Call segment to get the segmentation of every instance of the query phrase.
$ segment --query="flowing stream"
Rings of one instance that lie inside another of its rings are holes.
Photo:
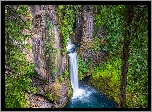
[[[78,78],[78,66],[77,61],[78,61],[77,57],[77,53],[76,52],[77,46],[72,43],[70,39],[67,45],[68,56],[69,60],[69,66],[70,78],[73,91],[73,94],[71,99],[64,108],[116,108],[119,106],[111,100],[109,99],[104,95],[100,93],[91,87],[88,86],[88,85],[81,83],[79,85]]]

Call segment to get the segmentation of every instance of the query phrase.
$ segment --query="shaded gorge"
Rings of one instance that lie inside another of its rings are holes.
[[[72,43],[70,39],[69,40],[67,47],[69,62],[69,70],[71,82],[72,87],[73,91],[73,92],[72,96],[70,100],[64,108],[116,108],[119,106],[111,100],[106,97],[105,95],[100,93],[91,87],[86,84],[89,79],[86,79],[85,77],[84,81],[78,82],[78,66],[77,57],[78,59],[77,55],[76,50],[78,47]]]
[[[111,100],[103,94],[100,93],[93,88],[89,86],[85,83],[81,81],[80,81],[79,85],[79,89],[75,92],[73,92],[73,94],[70,100],[64,108],[118,108],[118,104],[117,104]]]

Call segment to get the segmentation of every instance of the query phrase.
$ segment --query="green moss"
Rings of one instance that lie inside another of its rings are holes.
[[[45,97],[53,102],[54,100],[53,95],[49,93],[45,93],[44,95]]]
[[[74,7],[76,6],[68,5],[64,6],[66,5],[59,5],[57,9],[56,7],[56,13],[58,16],[59,28],[60,26],[61,33],[62,39],[61,37],[62,50],[62,54],[65,55],[67,51],[66,52],[66,47],[69,36],[69,35],[73,33],[73,26],[75,19],[75,14],[73,8]]]
[[[49,91],[44,93],[44,95],[45,97],[53,102],[58,100],[59,96],[60,95],[56,92],[58,91],[52,90],[54,91]],[[56,88],[55,87],[55,89],[56,89]]]
[[[93,43],[93,48],[92,48],[95,53],[99,52],[101,44],[100,43],[100,39],[99,38],[95,38],[94,42]]]
[[[116,60],[112,59],[110,60],[104,64],[99,64],[99,66],[94,67],[93,72],[93,73],[90,79],[89,84],[90,85],[94,86],[99,92],[103,93],[109,97],[111,99],[118,103],[119,103],[119,95],[120,89],[119,91],[120,81],[120,75],[121,71],[120,70],[121,60],[119,59]]]
[[[86,75],[89,71],[87,67],[87,64],[83,61],[82,57],[79,57],[78,62],[78,76],[79,80],[81,80],[85,77],[85,73]]]
[[[51,59],[50,64],[49,62],[49,66],[51,69],[51,73],[53,78],[54,78],[56,73],[57,73],[58,69],[56,66],[57,62],[58,64],[57,56],[58,58],[58,53],[59,53],[58,49],[54,47],[55,45],[55,37],[53,31],[53,27],[52,23],[48,20],[46,21],[47,25],[46,34],[46,39],[44,45],[44,51],[47,59]]]

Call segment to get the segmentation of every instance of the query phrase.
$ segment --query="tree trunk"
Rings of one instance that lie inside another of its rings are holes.
[[[6,60],[7,63],[7,67],[10,68],[10,61],[9,63],[10,57],[10,43],[9,34],[7,33],[6,37],[7,35],[7,46],[6,44],[7,48],[7,62]]]
[[[126,106],[126,95],[127,79],[128,66],[129,50],[129,46],[131,41],[131,37],[129,36],[131,36],[131,32],[127,30],[125,30],[124,33],[125,34],[124,37],[123,51],[122,56],[122,66],[121,70],[122,70],[121,76],[120,89],[120,103],[119,107],[121,108],[125,108]],[[126,22],[127,28],[128,26],[130,30],[130,25],[132,21],[133,17],[133,6],[131,5],[128,6],[126,6],[126,12],[127,10],[126,15]]]

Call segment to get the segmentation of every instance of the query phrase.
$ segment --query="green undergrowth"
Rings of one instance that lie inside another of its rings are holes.
[[[69,77],[70,79],[68,70],[65,70],[58,78],[59,82],[61,83],[66,79],[70,80]]]
[[[148,106],[148,87],[146,86],[147,87],[142,87],[142,84],[141,87],[139,83],[136,84],[128,85],[127,89],[126,100],[127,100],[126,103],[129,108],[147,108]]]
[[[92,75],[89,81],[89,85],[93,86],[95,88],[100,92],[105,94],[108,97],[114,101],[119,104],[120,103],[119,99],[120,95],[120,85],[121,67],[121,59],[119,58],[114,58],[114,56],[108,59],[108,61],[103,64],[100,64],[92,69]],[[145,74],[141,75],[143,74],[138,73],[138,78],[135,77],[133,73],[131,73],[131,70],[136,70],[131,66],[130,65],[128,69],[127,80],[126,97],[126,104],[128,108],[144,108],[148,107],[148,91],[147,80],[148,80]],[[140,80],[137,79],[141,76],[143,78]]]
[[[6,108],[21,108],[28,107],[29,105],[26,99],[29,97],[25,94],[25,91],[27,91],[33,94],[35,94],[37,92],[37,88],[35,87],[30,86],[30,80],[31,80],[30,78],[34,75],[36,74],[33,71],[33,65],[29,65],[31,66],[26,67],[26,69],[25,69],[23,74],[13,74],[10,76],[6,76],[5,79],[5,102]]]
[[[35,74],[34,71],[33,73],[34,65],[27,60],[27,55],[32,48],[32,46],[27,42],[25,41],[28,40],[31,36],[31,34],[27,32],[31,32],[32,26],[31,21],[32,23],[32,17],[30,13],[29,12],[29,8],[31,8],[27,5],[5,5],[5,68],[5,108],[22,108],[29,107],[29,105],[26,99],[29,97],[25,94],[25,91],[32,92],[30,93],[34,93],[36,92],[36,88],[35,87],[31,87],[30,82],[31,84],[31,80],[30,78]]]
[[[116,102],[119,103],[119,93],[120,89],[119,91],[120,82],[121,64],[121,60],[116,58],[112,58],[114,59],[109,59],[108,61],[103,64],[99,64],[98,66],[94,67],[92,71],[92,75],[90,79],[89,84],[95,87],[99,92],[103,93]]]
[[[62,54],[65,55],[67,51],[66,50],[66,46],[68,41],[69,35],[73,33],[73,26],[75,19],[75,14],[73,8],[75,6],[69,5],[59,5],[57,9],[56,7],[56,11],[55,11],[58,17],[59,26],[61,31],[61,37],[62,35],[61,39],[62,49]]]
[[[68,85],[68,90],[67,95],[68,99],[67,97],[67,101],[65,101],[63,105],[58,108],[63,108],[69,100],[71,98],[72,92],[72,87],[70,82],[70,78],[69,75],[68,70],[65,70],[62,74],[57,77],[55,82],[54,83],[50,85],[49,90],[44,93],[44,96],[48,99],[53,102],[58,102],[59,101],[62,94],[60,92],[61,88],[62,90],[62,86],[64,83],[67,87]]]
[[[92,48],[95,53],[99,52],[100,48],[101,45],[100,40],[99,38],[95,38],[93,45],[94,45],[93,48]]]
[[[57,73],[58,69],[56,66],[58,62],[57,58],[59,53],[58,49],[55,47],[56,42],[55,41],[55,36],[53,30],[53,23],[52,25],[51,21],[48,20],[46,21],[47,25],[46,23],[47,27],[46,32],[47,37],[46,35],[46,40],[44,44],[44,48],[45,54],[47,59],[50,59],[49,67],[51,70],[51,75],[53,76],[50,76],[54,78],[56,73]]]
[[[78,60],[78,79],[81,80],[85,77],[85,73],[86,75],[89,71],[87,67],[87,64],[84,62],[82,57],[81,56]]]

